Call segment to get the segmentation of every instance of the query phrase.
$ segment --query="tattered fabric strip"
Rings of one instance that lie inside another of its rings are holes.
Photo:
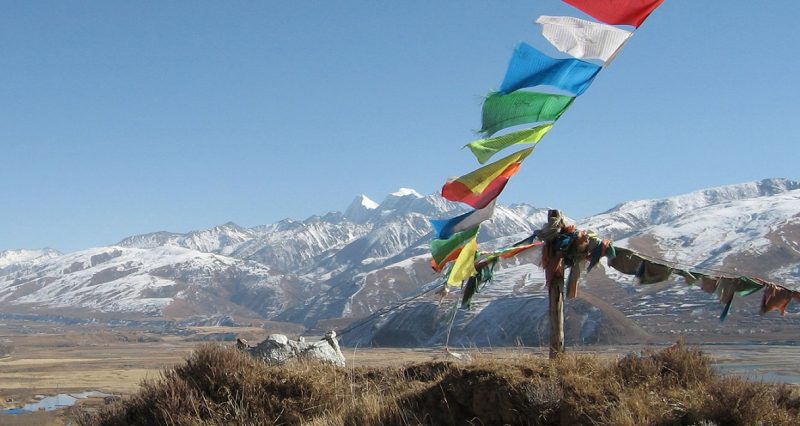
[[[668,280],[673,270],[670,266],[657,262],[645,259],[641,263],[639,268],[636,273],[636,277],[640,284],[654,284]]]
[[[449,276],[447,283],[452,286],[457,285],[477,273],[475,266],[475,258],[477,251],[477,236],[475,236],[465,244],[455,262]]]
[[[567,298],[572,299],[577,298],[578,288],[578,283],[585,267],[586,262],[585,258],[581,258],[574,263],[570,270],[566,283],[567,290],[566,292]]]
[[[627,248],[617,247],[616,250],[616,256],[612,259],[608,260],[608,265],[620,272],[629,275],[636,275],[644,259]]]
[[[734,294],[744,297],[752,294],[759,290],[763,289],[765,285],[757,282],[747,277],[736,278],[726,277],[718,277],[717,291],[720,296],[720,303],[726,304],[720,316],[720,320],[724,321],[728,315],[732,305]]]
[[[496,200],[494,200],[482,209],[476,209],[451,219],[443,220],[430,220],[436,234],[436,239],[445,239],[449,238],[454,234],[476,226],[483,222],[492,218],[495,208]]]
[[[541,25],[543,36],[557,49],[579,59],[600,59],[607,64],[627,39],[631,37],[632,32],[624,30],[608,25],[566,16],[540,16],[535,22]]]
[[[515,50],[506,72],[505,77],[501,86],[499,92],[507,94],[522,88],[544,85],[556,87],[576,95],[582,94],[589,86],[602,67],[592,63],[575,59],[558,59],[548,56],[527,43],[520,43]]]
[[[710,294],[715,292],[718,284],[719,277],[714,277],[706,275],[701,275],[701,289],[705,292]]]
[[[762,315],[770,311],[775,310],[779,311],[782,316],[785,315],[785,311],[792,299],[800,299],[799,295],[795,292],[786,288],[772,284],[767,284],[763,295],[760,313]]]
[[[605,23],[615,25],[630,25],[638,28],[650,14],[659,6],[663,3],[663,0],[562,0],[565,2],[581,10],[591,16]]]
[[[589,244],[589,252],[591,256],[586,272],[590,272],[599,262],[602,257],[606,257],[612,259],[616,257],[616,250],[611,241],[607,239],[600,240],[599,238],[595,237],[590,239]]]
[[[483,208],[495,199],[502,191],[510,178],[517,173],[522,161],[533,151],[533,147],[517,152],[458,178],[450,180],[442,187],[442,196],[451,201],[458,201],[463,202],[477,209]]]
[[[490,94],[484,102],[482,109],[482,126],[480,133],[490,136],[499,131],[516,125],[557,120],[562,115],[575,99],[574,97],[561,95],[522,91],[519,91],[505,95],[495,92]]]
[[[461,308],[471,309],[472,299],[475,294],[479,293],[486,284],[493,279],[494,268],[499,260],[495,259],[493,261],[479,265],[476,264],[477,273],[468,279],[463,287],[463,291]]]
[[[474,228],[457,233],[447,239],[435,239],[431,242],[430,249],[433,260],[434,269],[438,269],[440,271],[446,264],[448,259],[452,260],[455,259],[452,255],[454,252],[460,249],[470,240],[477,236],[479,228],[479,226],[474,227]]]
[[[497,137],[481,139],[472,142],[467,145],[478,160],[479,164],[483,164],[496,153],[506,148],[518,144],[533,143],[537,143],[553,128],[553,123],[542,125],[530,129],[522,130]]]

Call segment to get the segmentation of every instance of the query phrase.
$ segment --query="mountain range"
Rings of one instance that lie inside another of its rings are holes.
[[[184,324],[256,324],[297,323],[309,328],[339,328],[347,345],[434,345],[443,343],[452,319],[451,345],[537,345],[547,339],[546,304],[543,273],[525,256],[504,262],[487,288],[476,297],[471,309],[453,310],[456,294],[440,301],[429,291],[441,285],[441,277],[431,271],[428,247],[432,237],[431,218],[448,218],[467,211],[463,206],[445,200],[437,194],[424,196],[404,187],[378,203],[361,194],[345,210],[299,220],[286,219],[272,224],[247,228],[231,223],[187,233],[158,232],[128,237],[111,246],[64,253],[49,249],[0,251],[0,315],[109,322],[127,321]],[[766,180],[707,189],[664,199],[627,202],[576,223],[580,229],[591,229],[619,245],[685,265],[758,276],[793,287],[800,287],[800,182],[783,179]],[[709,295],[677,281],[641,287],[602,264],[584,279],[577,299],[567,301],[567,342],[573,344],[642,342],[669,339],[677,335],[697,338],[765,340],[785,339],[800,322],[800,310],[791,307],[785,318],[758,315],[758,295],[736,302],[733,315],[723,324],[716,319],[722,306]],[[493,219],[482,227],[479,240],[482,249],[504,246],[528,236],[544,222],[547,210],[524,204],[498,205]]]

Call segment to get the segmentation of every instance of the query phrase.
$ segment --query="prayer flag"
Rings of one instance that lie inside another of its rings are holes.
[[[437,273],[441,273],[444,269],[447,264],[453,261],[457,258],[463,248],[459,247],[448,255],[440,262],[438,262],[434,259],[431,260],[431,266],[433,270]]]
[[[495,209],[495,200],[482,209],[477,209],[448,220],[432,220],[430,221],[435,231],[437,239],[446,239],[450,237],[454,234],[476,226],[492,217]]]
[[[773,310],[778,310],[782,316],[785,315],[785,311],[792,299],[797,298],[796,293],[783,287],[772,284],[765,285],[766,286],[762,301],[760,312],[762,315]]]
[[[555,47],[560,51],[564,52],[576,58],[596,58],[608,63],[623,44],[633,33],[612,26],[571,17],[563,16],[541,16],[535,21],[542,26],[543,36]]]
[[[453,234],[449,239],[434,239],[431,243],[430,249],[433,259],[432,265],[437,271],[441,271],[446,264],[456,258],[455,252],[460,249],[472,238],[477,237],[479,226]]]
[[[550,123],[529,129],[518,131],[497,137],[477,140],[467,145],[476,157],[480,164],[484,164],[490,158],[495,154],[503,149],[516,144],[533,143],[538,143],[552,128],[554,124]]]
[[[477,236],[475,236],[462,248],[461,252],[455,262],[448,278],[448,285],[457,285],[477,273],[475,266],[475,255],[477,251]]]
[[[602,67],[592,63],[575,59],[555,59],[541,52],[529,44],[520,43],[515,50],[499,92],[507,94],[522,88],[543,85],[553,86],[576,95],[582,94],[590,84]]]
[[[512,126],[529,123],[557,120],[571,104],[575,98],[570,96],[523,91],[519,91],[504,95],[496,92],[489,95],[482,106],[482,128],[479,132],[489,137],[498,131]]]
[[[477,209],[483,209],[501,193],[510,178],[517,173],[522,161],[533,151],[532,147],[517,152],[458,178],[450,180],[442,187],[442,196],[451,201],[458,201],[463,202]]]
[[[638,28],[647,17],[658,7],[663,3],[663,0],[562,0],[565,2],[581,10],[587,14],[603,22],[613,25],[630,25]]]
[[[545,243],[541,241],[537,241],[532,243],[521,245],[517,245],[496,250],[489,252],[479,252],[479,259],[476,263],[476,267],[479,268],[488,264],[492,264],[500,259],[509,259],[529,250],[533,249],[537,249],[541,250],[541,248]],[[542,258],[534,254],[533,258]]]

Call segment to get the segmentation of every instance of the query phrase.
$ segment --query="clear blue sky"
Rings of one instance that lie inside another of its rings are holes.
[[[482,96],[499,85],[516,42],[526,41],[558,57],[532,22],[540,15],[586,16],[558,0],[450,1],[347,1],[179,2],[63,1],[7,2],[0,17],[0,189],[0,249],[51,247],[68,251],[115,243],[128,235],[163,230],[185,232],[231,221],[249,226],[343,209],[361,192],[378,201],[401,186],[427,193],[437,192],[447,177],[466,173],[478,165],[463,145],[476,138]],[[788,0],[767,2],[668,0],[640,28],[619,57],[571,107],[508,186],[499,201],[560,208],[574,218],[601,212],[624,200],[664,197],[707,187],[773,177],[798,178],[800,112],[796,20],[800,3]]]

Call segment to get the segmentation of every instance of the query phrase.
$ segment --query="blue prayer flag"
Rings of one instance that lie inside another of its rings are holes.
[[[543,85],[553,86],[577,95],[582,94],[591,83],[596,75],[602,67],[592,63],[576,59],[555,59],[539,51],[526,43],[520,43],[515,50],[499,92],[506,94],[522,88]]]
[[[474,210],[450,219],[440,220],[430,220],[435,232],[437,239],[447,239],[457,233],[474,227],[483,222],[492,218],[495,208],[495,199],[489,204],[481,209]]]

